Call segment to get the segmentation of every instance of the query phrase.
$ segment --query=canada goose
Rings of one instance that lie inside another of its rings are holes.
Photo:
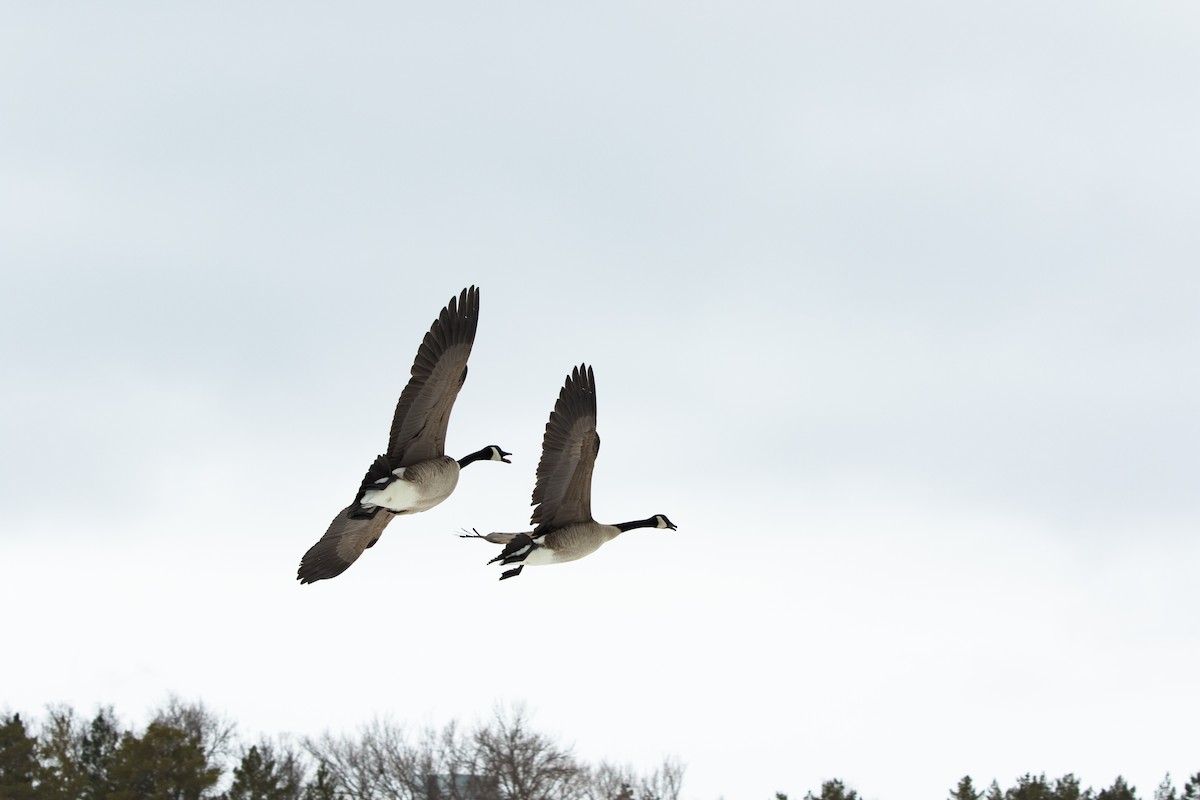
[[[479,306],[479,291],[472,285],[456,298],[452,297],[423,339],[413,365],[410,378],[399,399],[391,427],[387,452],[378,456],[366,474],[352,503],[336,515],[323,537],[304,554],[296,576],[302,584],[334,577],[346,570],[366,549],[374,545],[393,516],[428,510],[445,500],[457,485],[460,469],[478,460],[508,461],[509,453],[492,444],[457,460],[443,454],[449,415],[468,371],[466,366],[476,332]]]
[[[501,580],[519,575],[525,565],[553,564],[576,560],[592,553],[605,543],[628,530],[647,527],[676,530],[676,526],[663,514],[608,526],[592,519],[590,503],[592,473],[600,442],[596,429],[596,401],[594,375],[590,367],[582,365],[568,375],[546,426],[532,502],[535,506],[530,523],[537,526],[532,532],[480,534],[476,531],[462,534],[462,538],[478,538],[506,546],[502,552],[487,563],[519,564],[501,574]]]

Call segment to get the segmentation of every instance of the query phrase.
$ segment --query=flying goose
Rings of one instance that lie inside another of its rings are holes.
[[[347,569],[366,549],[374,545],[393,516],[428,510],[446,499],[456,486],[461,468],[480,460],[509,462],[509,453],[492,444],[457,460],[443,454],[449,415],[467,373],[467,363],[477,329],[480,291],[472,285],[456,298],[452,297],[423,339],[413,365],[410,378],[399,399],[391,427],[387,452],[378,456],[365,475],[353,502],[336,515],[323,537],[304,554],[296,576],[302,584],[335,577]]]
[[[594,552],[605,543],[628,530],[647,527],[676,530],[676,526],[663,514],[608,526],[592,519],[590,501],[592,473],[600,442],[596,429],[596,396],[593,370],[585,364],[576,367],[567,378],[545,428],[542,452],[531,502],[535,506],[530,523],[537,526],[532,532],[480,534],[476,531],[462,534],[462,538],[478,538],[505,546],[501,553],[487,563],[519,564],[501,574],[501,580],[519,575],[525,565],[553,564],[577,560]]]

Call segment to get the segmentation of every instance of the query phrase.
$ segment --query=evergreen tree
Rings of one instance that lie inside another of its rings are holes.
[[[1028,773],[1018,778],[1017,785],[1009,789],[1005,793],[1006,800],[1054,800],[1054,795],[1043,774],[1036,776]]]
[[[852,789],[847,789],[842,781],[838,779],[823,782],[820,796],[815,798],[811,791],[806,794],[805,800],[858,800],[858,795],[856,791]]]
[[[997,781],[993,780],[989,786],[985,794],[985,800],[1004,800],[1004,792],[1001,790]]]
[[[971,777],[968,775],[960,779],[955,789],[951,791],[950,800],[979,800],[983,796],[983,792],[977,792],[974,787]]]
[[[1069,773],[1056,780],[1054,787],[1053,794],[1055,800],[1092,800],[1092,789],[1082,790],[1079,779],[1075,777],[1073,773]]]
[[[1137,800],[1135,788],[1128,785],[1122,776],[1118,775],[1111,787],[1101,790],[1097,796],[1097,800]]]
[[[113,710],[109,708],[100,708],[83,735],[79,750],[80,770],[86,778],[80,800],[104,800],[115,788],[110,773],[122,735]]]
[[[1169,771],[1165,776],[1163,780],[1156,789],[1154,795],[1154,800],[1177,800],[1177,795],[1176,790],[1171,780]]]
[[[325,764],[321,763],[318,767],[313,779],[305,785],[301,800],[337,800],[338,796],[337,788],[332,776]]]
[[[1185,784],[1181,800],[1200,800],[1200,771],[1189,779]]]
[[[0,727],[0,798],[7,800],[32,800],[36,797],[34,783],[39,768],[36,755],[37,749],[37,738],[28,735],[19,714],[15,714]]]
[[[204,800],[220,776],[220,769],[209,764],[202,746],[195,737],[178,728],[157,722],[150,724],[140,738],[128,732],[123,735],[116,751],[110,774],[116,789],[108,794],[107,800]]]
[[[262,747],[252,746],[243,754],[240,764],[233,769],[233,781],[228,792],[225,796],[227,800],[297,800],[300,796],[301,789],[295,777],[282,767],[272,747],[264,743]]]

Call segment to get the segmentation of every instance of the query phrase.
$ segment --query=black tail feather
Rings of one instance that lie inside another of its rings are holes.
[[[489,561],[489,564],[499,562],[503,564],[523,562],[533,550],[539,546],[528,534],[521,533],[514,536],[512,540],[506,545],[499,555]]]

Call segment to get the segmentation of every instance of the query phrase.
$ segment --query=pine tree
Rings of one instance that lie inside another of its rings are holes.
[[[1054,782],[1053,797],[1057,800],[1092,800],[1092,789],[1082,790],[1079,779],[1075,777],[1073,773],[1068,773]]]
[[[1123,777],[1118,775],[1111,787],[1101,790],[1097,796],[1097,800],[1136,800],[1136,792],[1135,788],[1128,785]]]
[[[1054,796],[1052,791],[1043,774],[1036,776],[1028,773],[1018,778],[1017,786],[1008,789],[1005,793],[1006,800],[1053,800]]]
[[[227,800],[296,800],[300,795],[300,787],[297,781],[282,768],[272,748],[264,743],[261,749],[256,745],[251,747],[244,753],[240,763],[233,771],[233,781],[226,795]]]
[[[1200,771],[1189,779],[1185,784],[1181,800],[1200,800]]]
[[[985,800],[1004,800],[1004,794],[996,780],[993,780],[989,786],[985,794]]]
[[[1176,790],[1171,780],[1169,771],[1165,776],[1163,780],[1156,789],[1154,795],[1154,800],[1177,800],[1177,795]]]
[[[318,767],[313,779],[305,785],[301,800],[337,800],[338,795],[337,788],[331,775],[325,764],[321,763]]]
[[[15,713],[10,719],[0,726],[0,798],[7,800],[32,800],[36,797],[34,783],[39,768],[36,755],[37,747],[37,738],[28,735],[19,714]]]
[[[983,792],[977,792],[974,787],[971,777],[968,775],[960,779],[955,789],[951,791],[950,800],[979,800],[983,796]]]
[[[203,800],[220,777],[220,768],[209,765],[202,746],[193,736],[178,728],[157,722],[150,724],[140,738],[128,732],[123,735],[116,751],[110,773],[115,789],[107,795],[107,800]]]
[[[117,748],[121,742],[121,730],[116,715],[111,708],[101,708],[96,714],[83,737],[79,750],[79,764],[87,780],[82,795],[82,800],[104,800],[116,788],[109,773],[117,754]]]
[[[805,800],[858,800],[858,795],[856,791],[852,789],[847,789],[842,781],[838,779],[823,782],[820,796],[815,798],[811,791],[806,794]]]

